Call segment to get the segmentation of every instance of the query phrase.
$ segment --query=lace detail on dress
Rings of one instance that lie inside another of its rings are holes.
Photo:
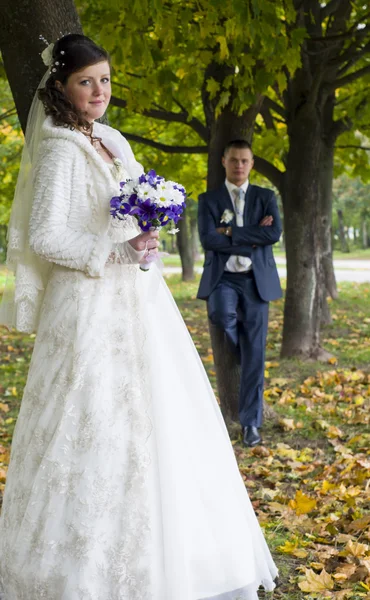
[[[136,289],[137,266],[127,266],[122,277],[122,267],[107,265],[105,277],[98,279],[88,278],[82,273],[54,265],[49,281],[27,383],[15,432],[0,527],[0,569],[7,600],[139,600],[151,598],[151,561],[148,555],[151,542],[149,499],[147,491],[150,462],[151,422],[148,413],[150,390],[142,375],[145,370],[145,336]]]

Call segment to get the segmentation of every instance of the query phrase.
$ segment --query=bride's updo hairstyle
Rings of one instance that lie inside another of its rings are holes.
[[[51,73],[45,84],[45,87],[39,90],[39,97],[43,104],[47,115],[51,116],[55,125],[63,126],[73,129],[80,128],[90,131],[91,125],[80,111],[78,111],[65,95],[57,86],[58,80],[64,87],[70,75],[84,68],[98,63],[104,61],[110,62],[109,54],[86,36],[78,34],[68,34],[57,41],[54,46],[52,56]]]

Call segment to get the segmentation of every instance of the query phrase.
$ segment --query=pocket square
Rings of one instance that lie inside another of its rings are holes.
[[[227,224],[231,222],[232,221],[234,217],[234,213],[231,210],[227,209],[222,214],[220,222],[223,223]]]

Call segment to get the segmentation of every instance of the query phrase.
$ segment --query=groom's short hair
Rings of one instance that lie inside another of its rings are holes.
[[[237,139],[231,141],[227,143],[224,149],[223,155],[224,157],[231,148],[244,149],[249,149],[251,152],[253,157],[253,152],[251,144],[246,140],[242,139]]]

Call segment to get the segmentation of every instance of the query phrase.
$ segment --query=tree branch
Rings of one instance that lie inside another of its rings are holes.
[[[1,114],[0,115],[0,121],[10,117],[17,114],[16,108],[15,106],[10,109],[6,111]]]
[[[263,100],[263,106],[265,106],[269,109],[272,110],[278,114],[285,119],[286,119],[286,112],[283,106],[266,96],[265,96]]]
[[[370,13],[365,15],[358,23],[354,25],[347,31],[341,33],[335,34],[328,34],[324,36],[311,36],[309,39],[310,42],[329,43],[335,43],[339,41],[343,41],[356,39],[364,37],[364,31],[365,33],[369,30],[367,27],[360,29],[355,29],[361,21],[366,21]]]
[[[320,16],[321,22],[326,18],[336,12],[337,9],[341,7],[342,0],[331,0],[331,1],[327,3],[327,5],[321,8],[320,12]]]
[[[345,64],[338,70],[338,75],[341,76],[350,68],[364,56],[369,53],[370,47],[370,42],[366,43],[360,50],[356,51],[357,49],[356,45],[352,45],[356,50],[351,52],[349,47],[348,51],[341,55],[339,55],[337,63],[339,64],[344,62]]]
[[[185,124],[192,128],[200,137],[204,141],[208,144],[208,129],[203,123],[194,117],[189,118],[189,114],[186,112],[176,112],[154,109],[149,109],[141,112],[135,110],[138,114],[142,114],[147,117],[165,121],[168,122],[176,122]],[[112,96],[110,102],[111,105],[121,108],[127,108],[127,102],[123,99]]]
[[[362,89],[355,92],[356,93],[350,94],[348,95],[335,102],[335,105],[338,106],[341,104],[345,103],[346,101],[351,100],[356,96],[366,93],[369,89],[370,91],[370,86],[367,86]]]
[[[164,152],[171,153],[197,154],[208,153],[208,146],[175,146],[169,145],[151,140],[147,138],[134,134],[127,132],[120,131],[121,134],[126,138],[131,141],[137,142],[157,149]]]
[[[266,128],[272,130],[270,129],[275,130],[275,126],[274,119],[268,107],[263,105],[262,106],[260,110],[260,113],[264,121]]]
[[[348,84],[356,80],[369,73],[370,73],[370,65],[362,68],[348,75],[338,79],[331,84],[328,84],[327,88],[331,91],[333,91],[338,88]]]
[[[338,148],[344,149],[351,148],[358,149],[366,151],[370,151],[370,147],[363,146],[359,145],[339,145],[335,146],[336,150]]]
[[[284,177],[284,173],[267,160],[261,157],[254,155],[254,167],[256,171],[265,177],[281,192]]]

